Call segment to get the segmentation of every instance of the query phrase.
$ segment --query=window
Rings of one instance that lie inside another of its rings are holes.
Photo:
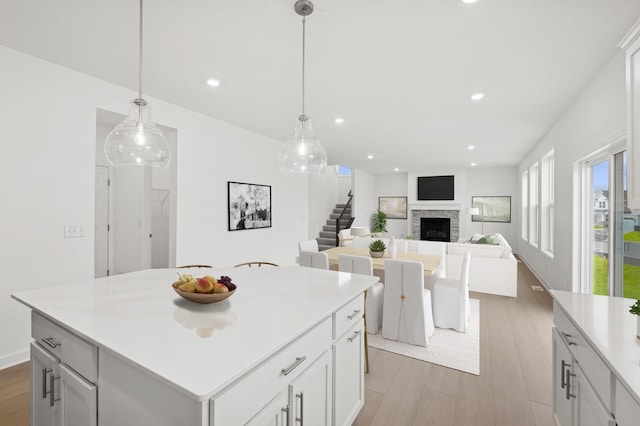
[[[339,176],[344,177],[353,175],[352,174],[352,169],[346,166],[341,165],[337,166],[336,165],[338,177]]]
[[[529,238],[528,240],[530,244],[536,247],[538,246],[538,228],[539,212],[538,189],[538,164],[537,162],[529,168]]]
[[[626,153],[624,139],[582,161],[582,182],[580,183],[582,204],[581,209],[582,225],[580,251],[581,273],[579,282],[581,291],[587,293],[617,296],[638,299],[640,294],[640,215],[635,214],[627,207],[626,174]]]
[[[553,257],[554,245],[554,151],[552,150],[543,157],[541,163],[541,170],[540,201],[541,205],[540,226],[541,230],[540,235],[540,240],[541,250],[547,255]]]
[[[521,198],[522,202],[522,207],[521,214],[522,212],[521,223],[521,228],[522,239],[528,242],[528,170],[525,170],[522,175],[522,194]]]

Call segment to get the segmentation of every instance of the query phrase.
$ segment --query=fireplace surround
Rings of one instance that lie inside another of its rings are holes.
[[[449,219],[449,238],[446,242],[457,242],[459,239],[459,210],[447,209],[411,209],[411,234],[413,239],[420,240],[421,238],[420,230],[422,218],[445,218]]]

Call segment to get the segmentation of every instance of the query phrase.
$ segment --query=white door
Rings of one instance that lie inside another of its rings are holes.
[[[288,403],[288,395],[286,391],[281,392],[262,409],[259,413],[246,423],[246,426],[290,426],[289,419],[290,407]]]
[[[553,369],[552,375],[553,385],[553,411],[556,421],[559,426],[571,426],[572,422],[572,404],[571,389],[567,386],[567,381],[570,377],[572,369],[573,358],[557,329],[554,328],[552,333]]]
[[[58,360],[37,344],[32,342],[31,349],[31,426],[61,426],[61,420],[58,402],[55,400],[59,397],[58,373]]]
[[[97,426],[97,398],[96,387],[79,376],[71,370],[63,365],[60,365],[60,397],[62,424],[66,426]]]
[[[334,426],[352,425],[360,409],[364,404],[364,360],[363,319],[358,324],[350,329],[347,333],[337,340],[333,347],[334,367],[333,386]]]
[[[95,204],[94,245],[94,278],[104,277],[109,275],[109,181],[109,168],[104,166],[96,166],[95,177]]]
[[[328,426],[332,424],[331,413],[332,367],[330,351],[327,351],[317,360],[290,385],[290,404],[292,408],[291,415],[293,425],[301,424],[307,426]]]
[[[602,403],[592,387],[586,379],[584,374],[579,365],[576,365],[575,388],[571,392],[575,395],[577,407],[574,412],[576,416],[574,420],[574,425],[585,426],[615,426],[616,423]]]

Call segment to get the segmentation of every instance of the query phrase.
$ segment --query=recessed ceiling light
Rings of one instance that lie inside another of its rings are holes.
[[[472,150],[476,148],[475,147],[474,145],[468,145],[467,148],[468,150]]]
[[[373,159],[374,158],[373,155],[371,155],[371,154],[366,157],[369,159]]]
[[[482,99],[486,96],[485,95],[484,93],[475,93],[477,94],[473,94],[471,97],[472,100],[477,101]]]
[[[470,164],[473,168],[474,167],[476,166],[476,163],[474,162]]]
[[[399,168],[395,167],[397,168],[394,168],[394,171],[397,172],[399,171]]]
[[[218,80],[214,79],[208,79],[207,82],[208,85],[213,87],[217,87],[220,86],[220,82]]]
[[[463,3],[467,4],[471,4],[476,2],[479,0],[462,0]]]
[[[344,119],[339,117],[334,120],[336,124],[342,124],[344,121]]]

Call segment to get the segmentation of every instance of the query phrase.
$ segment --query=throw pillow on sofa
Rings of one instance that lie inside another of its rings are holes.
[[[493,244],[493,239],[491,236],[487,235],[485,236],[484,236],[478,240],[477,239],[477,244]]]

